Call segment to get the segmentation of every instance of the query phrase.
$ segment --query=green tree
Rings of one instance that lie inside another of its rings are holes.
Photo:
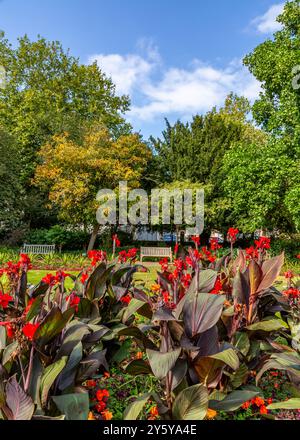
[[[85,129],[80,142],[75,142],[67,133],[56,135],[41,148],[39,155],[42,162],[37,166],[34,183],[43,188],[49,188],[49,197],[51,204],[59,209],[59,218],[70,224],[77,225],[84,225],[86,229],[92,225],[93,229],[89,249],[93,247],[100,226],[96,220],[96,213],[99,203],[96,199],[97,192],[101,189],[109,189],[118,190],[119,181],[126,180],[129,188],[138,188],[148,161],[151,157],[151,151],[146,144],[142,142],[138,134],[128,134],[115,139],[111,136],[107,128],[101,125],[95,125]]]
[[[273,40],[269,39],[255,48],[253,52],[247,56],[244,61],[254,75],[262,84],[262,92],[253,107],[253,113],[255,120],[269,135],[266,142],[255,141],[250,143],[240,142],[233,146],[225,156],[223,172],[226,177],[224,183],[225,193],[230,201],[230,216],[240,227],[251,232],[258,228],[264,227],[269,229],[276,228],[282,231],[291,232],[299,231],[300,227],[300,111],[300,90],[296,81],[295,72],[300,72],[300,12],[299,1],[291,1],[286,4],[283,13],[278,17],[278,21],[283,25],[281,30],[275,33]]]
[[[118,97],[115,92],[115,87],[111,80],[100,70],[96,63],[89,65],[81,64],[78,59],[70,55],[69,51],[65,51],[58,41],[50,42],[40,37],[35,41],[30,41],[27,36],[20,38],[16,47],[12,46],[1,32],[0,37],[0,66],[4,66],[6,73],[6,80],[5,87],[0,88],[0,124],[14,137],[20,153],[20,162],[21,166],[20,181],[24,188],[24,221],[30,224],[32,220],[37,218],[39,214],[39,206],[43,205],[48,196],[32,188],[30,182],[37,164],[38,158],[37,153],[44,144],[54,135],[66,131],[75,139],[80,135],[82,124],[93,123],[97,121],[106,125],[112,135],[117,137],[130,131],[130,126],[123,120],[123,114],[129,109],[129,99],[125,96]]]

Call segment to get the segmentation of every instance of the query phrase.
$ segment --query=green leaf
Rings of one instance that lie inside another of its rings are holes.
[[[124,371],[128,374],[134,375],[147,374],[153,374],[153,373],[148,363],[142,359],[136,359],[129,363]]]
[[[151,368],[154,374],[157,378],[161,379],[165,378],[168,373],[174,366],[181,352],[181,348],[164,353],[157,351],[148,349],[146,350],[149,360]]]
[[[223,411],[234,411],[238,409],[242,404],[258,395],[259,393],[258,391],[242,390],[236,390],[238,391],[234,391],[228,395],[223,400],[219,401],[210,401],[209,403],[209,407],[216,410]]]
[[[72,394],[66,394],[59,396],[53,396],[52,398],[59,411],[66,416],[66,420],[87,420],[89,411],[89,397],[88,393],[76,393]]]
[[[4,326],[0,326],[0,350],[1,350],[5,349],[6,345],[6,328]]]
[[[199,384],[197,384],[192,386],[181,391],[175,399],[173,406],[173,411],[172,415],[174,420],[203,420],[206,415],[208,407],[208,392],[206,386]]]
[[[42,376],[41,375],[40,392],[40,396],[42,408],[46,406],[49,391],[54,382],[67,363],[67,357],[63,357],[47,367],[46,368]]]
[[[234,370],[237,370],[239,366],[239,359],[234,349],[230,348],[227,349],[213,355],[207,357],[219,360],[220,360],[230,367]]]
[[[267,406],[268,411],[269,410],[276,409],[300,409],[300,398],[292,398],[286,401],[273,403]]]
[[[34,301],[29,310],[26,316],[26,322],[28,322],[36,316],[40,311],[41,305],[43,301],[43,296],[38,296]]]
[[[284,321],[276,319],[268,319],[250,325],[246,327],[248,330],[255,331],[259,331],[259,330],[268,332],[275,331],[287,326],[284,322]]]
[[[234,344],[237,349],[245,356],[246,356],[249,351],[250,347],[250,343],[249,338],[246,332],[237,332],[234,336]]]
[[[14,353],[16,350],[18,346],[18,342],[17,341],[13,341],[12,343],[7,346],[6,347],[3,352],[2,359],[2,363],[4,367],[8,362],[12,360]]]
[[[125,323],[129,320],[128,319],[140,309],[144,306],[146,305],[146,303],[142,301],[135,298],[133,298],[128,305],[124,310],[122,317],[122,322]]]
[[[123,416],[123,420],[136,420],[138,417],[144,406],[152,395],[149,393],[147,393],[140,396],[133,402],[129,404],[129,405],[124,412]]]
[[[46,344],[63,330],[68,321],[71,319],[74,314],[74,310],[71,308],[62,314],[59,308],[55,306],[50,311],[46,316],[39,327],[37,329],[34,335],[34,339],[39,346],[43,346]]]

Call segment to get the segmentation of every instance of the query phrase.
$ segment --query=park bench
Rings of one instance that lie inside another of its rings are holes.
[[[172,261],[172,251],[171,247],[141,247],[140,250],[140,260],[142,263],[143,257],[163,257],[170,258],[171,263]]]
[[[20,253],[31,254],[50,254],[55,252],[55,245],[44,245],[28,244],[24,244],[22,248],[21,249]]]

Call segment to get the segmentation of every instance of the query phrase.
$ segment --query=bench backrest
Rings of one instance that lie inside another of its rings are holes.
[[[171,247],[141,247],[140,250],[140,255],[141,261],[143,257],[167,257],[171,259],[172,259],[172,251]]]
[[[55,245],[48,245],[24,244],[21,250],[21,253],[34,254],[47,254],[54,253],[55,251]]]

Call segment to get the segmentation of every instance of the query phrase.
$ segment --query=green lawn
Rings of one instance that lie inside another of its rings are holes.
[[[145,287],[149,287],[156,282],[157,277],[157,273],[160,269],[160,265],[156,263],[150,263],[146,262],[142,264],[148,268],[149,272],[137,272],[134,276],[134,280],[138,282],[144,283]],[[28,282],[31,284],[36,284],[48,273],[55,274],[55,271],[39,270],[30,270],[28,273]],[[275,286],[278,290],[282,290],[286,283],[284,276],[279,276],[275,282]],[[73,286],[73,282],[70,278],[66,278],[66,288],[70,290]],[[77,275],[77,272],[73,272],[69,272],[74,275]]]
[[[149,263],[145,262],[147,263],[143,263],[150,271],[145,273],[141,272],[137,273],[133,276],[136,281],[140,281],[145,284],[146,287],[150,287],[156,280],[157,275],[156,274],[157,270],[161,270],[159,264],[153,263]],[[43,270],[30,270],[28,273],[28,282],[31,284],[38,284],[42,278],[48,274],[48,273],[55,274],[55,271]],[[65,284],[67,289],[71,289],[73,286],[73,281],[69,278],[67,278]],[[73,275],[77,275],[78,272],[70,271],[68,272]]]

